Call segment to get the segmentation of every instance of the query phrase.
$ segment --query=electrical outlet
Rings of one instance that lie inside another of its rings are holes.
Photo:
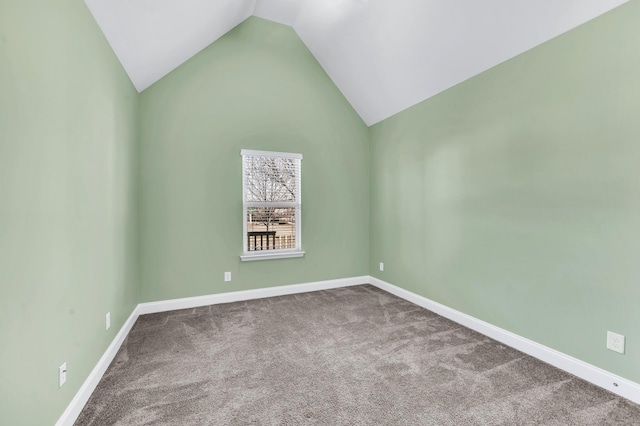
[[[384,271],[384,264],[385,263],[381,262],[379,264],[379,269],[380,271]]]
[[[227,282],[231,281],[231,272],[225,272],[224,275],[224,281]]]
[[[59,367],[58,375],[59,383],[59,387],[61,387],[66,383],[67,366],[66,362]]]
[[[620,353],[624,354],[625,348],[625,336],[609,331],[607,333],[607,349]]]
[[[111,325],[110,313],[109,311],[106,315],[106,330],[110,330],[109,329]]]

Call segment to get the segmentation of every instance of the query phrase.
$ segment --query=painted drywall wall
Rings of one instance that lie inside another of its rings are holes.
[[[55,423],[134,308],[138,300],[135,196],[136,128],[137,94],[82,0],[37,0],[26,2],[0,0],[0,342],[0,425],[51,425]],[[57,368],[66,360],[68,367],[67,384],[58,389]],[[111,311],[112,329],[105,331],[105,313]]]
[[[630,3],[378,124],[371,129],[371,274],[377,277],[622,376],[640,383],[640,180],[640,57],[639,2]],[[606,330],[612,330],[627,336],[627,353],[623,355],[605,349]],[[378,271],[378,261],[386,263],[384,272]]]
[[[253,16],[140,95],[140,225],[142,302],[364,275],[368,274],[368,129],[290,27]],[[242,189],[240,152],[242,148],[302,153],[302,242],[306,255],[302,258],[241,262],[242,244]],[[232,282],[223,282],[224,271],[232,272]]]

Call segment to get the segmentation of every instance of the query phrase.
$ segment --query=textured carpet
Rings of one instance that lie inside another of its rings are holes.
[[[369,285],[337,289],[140,316],[120,350],[75,424],[79,425],[513,425],[640,425],[639,406],[397,297]]]

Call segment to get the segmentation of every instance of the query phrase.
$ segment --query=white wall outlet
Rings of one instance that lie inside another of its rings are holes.
[[[106,315],[106,330],[110,330],[109,329],[111,325],[110,313],[109,311]]]
[[[607,330],[607,349],[620,353],[624,354],[625,348],[625,336]]]
[[[231,281],[231,272],[225,272],[224,275],[224,281],[227,282]]]
[[[65,361],[59,368],[58,375],[59,383],[59,387],[61,387],[65,384],[66,380],[67,370],[67,365]]]
[[[380,271],[384,271],[384,264],[385,263],[381,262],[379,264],[379,269]]]

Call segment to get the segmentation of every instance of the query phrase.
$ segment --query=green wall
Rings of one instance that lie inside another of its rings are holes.
[[[252,17],[142,93],[140,99],[140,225],[142,302],[364,275],[368,275],[368,199],[368,129],[290,27]],[[240,152],[241,148],[302,153],[302,231],[304,258],[241,262],[242,244],[242,197]],[[232,271],[231,283],[223,282],[224,271]]]
[[[136,134],[137,94],[82,0],[0,0],[0,342],[0,425],[51,425],[55,423],[134,308],[138,300],[135,191]],[[57,382],[57,367],[66,361],[68,365],[67,384],[59,390]],[[112,327],[105,332],[105,313],[111,311]]]
[[[640,127],[640,2],[629,2],[621,7],[386,120],[371,128],[371,274],[384,280],[640,383]],[[605,349],[606,330],[627,335],[627,352],[624,356]],[[378,272],[378,261],[385,262],[385,272]]]
[[[368,129],[290,28],[252,17],[139,96],[81,0],[0,1],[0,339],[4,344],[0,356],[0,425],[47,425],[57,420],[139,301],[151,301],[370,274],[640,383],[639,343],[640,255],[640,119],[639,3],[632,2]],[[242,239],[240,154],[242,148],[303,153],[303,258],[241,262]],[[604,348],[606,329],[627,335],[627,355],[614,354]],[[58,390],[56,368],[66,360],[69,370],[67,385]],[[112,328],[104,331],[104,314],[111,310]],[[223,283],[223,271],[233,272],[233,282]],[[385,262],[385,272],[378,272],[378,261]]]

